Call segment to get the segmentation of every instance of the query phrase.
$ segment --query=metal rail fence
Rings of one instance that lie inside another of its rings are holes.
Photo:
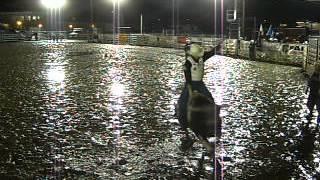
[[[304,69],[308,75],[311,75],[313,73],[315,65],[318,63],[320,63],[320,36],[312,36],[310,37],[309,38],[309,45],[307,53],[307,57],[305,60],[304,65]]]

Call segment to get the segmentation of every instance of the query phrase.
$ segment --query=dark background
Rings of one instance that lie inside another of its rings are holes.
[[[261,23],[265,19],[274,24],[285,23],[292,23],[298,21],[310,20],[311,21],[320,21],[320,7],[319,3],[306,2],[305,0],[246,0],[246,12],[248,17],[257,17],[257,23]],[[145,26],[150,26],[156,24],[167,27],[171,26],[172,22],[172,0],[126,0],[121,4],[122,18],[122,25],[127,26],[138,26],[140,22],[140,14],[143,13]],[[217,0],[217,11],[214,10],[214,0],[179,0],[179,20],[180,24],[185,24],[187,23],[196,25],[205,31],[209,31],[213,29],[215,16],[218,20],[216,23],[220,24],[221,14],[221,2],[224,1],[224,10],[233,8],[233,0]],[[64,18],[67,20],[90,21],[90,0],[69,0],[67,5],[64,9]],[[1,0],[0,11],[40,11],[44,10],[39,0]],[[112,22],[112,4],[111,0],[93,0],[94,4],[94,20],[102,22]]]

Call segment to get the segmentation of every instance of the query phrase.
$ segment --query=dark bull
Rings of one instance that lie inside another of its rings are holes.
[[[185,132],[188,139],[190,139],[188,129],[189,127],[199,139],[206,148],[212,153],[213,147],[209,144],[208,137],[221,137],[221,128],[220,107],[214,103],[214,100],[201,93],[196,90],[192,90],[191,85],[188,85],[188,95],[187,102],[179,103],[178,110],[178,119],[180,124],[182,128]],[[182,107],[184,103],[187,103],[186,110]]]

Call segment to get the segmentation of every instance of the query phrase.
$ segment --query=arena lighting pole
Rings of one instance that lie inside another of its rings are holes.
[[[176,35],[175,34],[175,0],[172,0],[172,36]]]
[[[175,18],[177,18],[176,22],[177,20],[176,24],[177,22],[176,29],[176,33],[178,37],[180,33],[180,14],[179,16],[180,10],[180,0],[177,0],[177,17]]]
[[[246,9],[246,0],[242,0],[243,4],[242,5],[242,25],[243,35],[242,35],[244,39],[245,37],[245,28],[246,14],[245,15],[246,11],[245,13]]]
[[[112,26],[113,30],[113,44],[115,44],[116,38],[116,11],[115,13],[116,9],[116,0],[113,0],[113,28]]]
[[[141,12],[140,19],[140,33],[142,36],[143,32],[143,15]]]
[[[91,23],[90,21],[90,26],[92,29],[96,26],[94,24],[93,9],[93,0],[90,0],[90,19]]]

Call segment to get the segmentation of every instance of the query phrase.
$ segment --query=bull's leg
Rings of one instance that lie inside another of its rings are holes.
[[[200,141],[210,154],[213,158],[215,155],[215,144],[210,144],[208,140],[203,138],[200,136],[198,137]]]
[[[184,152],[185,151],[189,149],[193,146],[194,142],[195,141],[191,138],[187,129],[182,130],[184,131],[185,135],[182,139],[181,137],[181,148]]]
[[[204,173],[204,169],[205,155],[203,152],[201,155],[201,157],[198,162],[197,173],[199,173],[198,176],[199,176]]]

